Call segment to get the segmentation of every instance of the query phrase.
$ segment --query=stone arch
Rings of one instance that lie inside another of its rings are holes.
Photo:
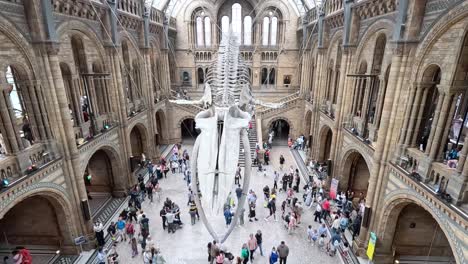
[[[189,116],[185,116],[180,119],[177,125],[177,129],[181,130],[180,131],[181,140],[187,140],[187,139],[191,141],[195,139],[199,133],[199,130],[195,129],[195,116],[191,115],[187,115]]]
[[[132,156],[141,156],[141,154],[149,155],[148,148],[148,130],[146,126],[142,123],[137,123],[127,130],[131,132],[129,132],[130,141],[132,153],[129,154]]]
[[[287,143],[287,141],[288,137],[292,138],[292,131],[294,131],[293,124],[288,118],[280,116],[270,119],[267,126],[268,132],[275,129],[275,134],[273,140],[274,144],[276,140],[277,141],[281,142],[281,144]],[[275,124],[284,124],[280,126],[282,127],[275,126]],[[279,122],[285,122],[283,123],[277,123]],[[265,139],[267,138],[266,136]]]
[[[392,39],[393,30],[395,23],[392,21],[388,19],[378,19],[369,25],[367,29],[362,36],[357,42],[358,42],[358,46],[355,54],[360,55],[366,43],[370,41],[373,36],[380,31],[383,31],[386,35],[387,40]],[[361,56],[357,56],[358,58]]]
[[[330,154],[331,154],[332,143],[333,133],[332,129],[327,125],[323,125],[321,129],[319,131],[319,146],[318,161],[321,162],[325,161],[331,158]]]
[[[109,186],[97,185],[101,187],[91,188],[86,189],[91,192],[94,191],[100,193],[111,193],[114,195],[118,195],[125,189],[126,183],[124,171],[125,167],[122,163],[122,160],[118,149],[109,144],[100,144],[87,151],[88,155],[81,161],[82,167],[79,175],[83,177],[83,181],[86,183],[85,175],[87,177],[87,172],[90,173],[88,167],[90,163],[95,167],[101,167],[96,165],[102,164],[102,170],[105,166],[106,171],[101,171],[98,173],[105,173],[107,178],[101,179],[104,177],[102,174],[98,175],[103,177],[99,179],[99,184],[109,183]],[[91,186],[93,183],[93,179],[96,175],[91,175]],[[96,152],[98,158],[93,162]]]
[[[340,40],[342,41],[343,31],[342,29],[335,31],[331,37],[330,35],[329,42],[327,53],[327,58],[330,58],[331,54],[333,51],[336,44],[339,45],[341,45]]]
[[[452,5],[457,8],[452,8],[434,23],[430,31],[429,29],[422,37],[420,44],[416,50],[414,58],[415,58],[413,70],[411,76],[411,80],[415,80],[424,72],[424,68],[423,64],[427,56],[426,55],[431,51],[432,47],[441,36],[455,24],[466,18],[468,15],[468,2],[464,1],[462,3],[457,5]],[[465,34],[468,27],[468,19],[465,23]]]
[[[340,164],[339,164],[341,172],[339,178],[339,189],[343,191],[351,190],[351,191],[355,192],[355,197],[358,197],[358,193],[362,192],[365,198],[367,191],[370,176],[371,168],[368,162],[365,157],[359,150],[354,149],[349,151],[344,154]]]
[[[21,242],[21,238],[15,238],[16,241],[9,240],[16,246],[23,245],[43,245],[56,246],[64,253],[71,253],[76,254],[76,249],[73,243],[73,238],[79,235],[76,223],[73,219],[73,209],[66,191],[62,186],[52,183],[36,183],[25,188],[16,193],[11,197],[10,202],[5,205],[0,212],[0,227],[4,224],[8,224],[8,228],[2,228],[2,230],[15,232],[16,226],[25,232],[23,236],[31,235],[26,232],[45,231],[39,234],[34,235],[42,237],[31,239],[29,236],[25,242]],[[47,236],[51,237],[50,232],[51,224],[50,220],[45,223],[40,222],[45,219],[37,219],[37,217],[27,217],[24,222],[20,218],[26,214],[27,215],[26,209],[34,215],[38,209],[37,205],[47,208],[50,204],[48,212],[55,214],[50,216],[58,223],[55,227],[54,233],[59,235],[59,238],[53,236],[52,241],[47,241]],[[43,201],[39,203],[34,202],[35,208],[28,208],[27,203],[38,197]],[[13,221],[7,218],[9,213],[14,215]],[[20,226],[26,223],[28,227],[26,231]],[[19,213],[15,211],[15,207],[21,209]],[[42,228],[34,228],[32,224],[37,225]],[[59,224],[58,220],[63,220]],[[31,224],[27,222],[32,220]],[[0,240],[3,240],[3,235]]]
[[[106,53],[103,44],[102,39],[93,27],[91,27],[85,23],[78,20],[71,20],[69,21],[65,21],[58,25],[57,30],[57,36],[59,40],[64,34],[74,33],[72,32],[77,32],[84,35],[91,40],[94,44],[98,51],[99,56],[105,66],[106,57]]]
[[[457,263],[465,263],[465,259],[462,247],[460,244],[461,241],[455,235],[454,231],[450,225],[451,219],[446,217],[444,213],[443,213],[430,202],[419,194],[409,190],[405,189],[395,191],[389,194],[381,208],[385,208],[385,210],[381,210],[381,215],[379,219],[378,234],[380,244],[376,250],[391,253],[392,253],[392,246],[397,223],[400,213],[406,205],[413,204],[417,205],[430,214],[437,223],[447,239],[453,254]]]
[[[19,60],[15,59],[8,61],[0,60],[0,67],[3,68],[7,66],[10,62],[14,62],[16,64],[22,64],[27,69],[31,72],[31,79],[35,79],[38,71],[38,67],[35,62],[35,56],[33,52],[32,53],[33,49],[19,28],[18,28],[16,23],[12,23],[9,19],[0,14],[0,33],[5,35],[11,41],[15,44],[15,48],[17,48],[21,54],[25,57],[25,62],[20,62]]]
[[[368,61],[371,61],[371,58],[366,58],[362,55],[365,49],[366,45],[371,43],[372,39],[382,33],[386,35],[387,42],[388,44],[388,40],[392,39],[392,35],[394,24],[395,23],[387,19],[380,19],[370,25],[361,38],[357,42],[358,44],[355,55],[356,60],[361,60],[362,57]]]
[[[200,8],[207,13],[208,16],[210,17],[211,21],[216,21],[216,14],[212,11],[216,10],[211,7],[213,6],[207,6],[205,3],[197,1],[189,1],[185,8],[183,15],[185,21],[192,21],[194,13],[196,13]]]

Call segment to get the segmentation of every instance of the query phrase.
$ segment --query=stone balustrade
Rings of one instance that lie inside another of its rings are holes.
[[[434,191],[427,187],[427,185],[420,182],[415,179],[411,178],[409,173],[401,167],[393,163],[389,163],[390,166],[389,169],[392,174],[397,177],[421,196],[442,212],[449,218],[462,228],[461,229],[465,231],[465,235],[468,230],[468,215],[460,209],[454,205],[447,202],[440,197],[436,195]]]

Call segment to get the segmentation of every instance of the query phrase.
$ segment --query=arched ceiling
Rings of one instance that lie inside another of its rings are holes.
[[[145,6],[152,6],[160,10],[164,11],[167,15],[175,17],[182,7],[186,5],[190,0],[145,0]],[[296,14],[300,16],[304,15],[308,10],[318,5],[322,5],[322,1],[327,1],[325,0],[286,0],[293,8]],[[250,0],[255,7],[259,3],[263,0]],[[209,1],[215,2],[223,0],[206,0]]]

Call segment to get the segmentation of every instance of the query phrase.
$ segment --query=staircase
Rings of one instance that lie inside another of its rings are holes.
[[[252,163],[255,156],[256,150],[255,152],[255,148],[257,141],[257,132],[256,121],[255,119],[251,119],[252,127],[248,135],[248,137],[250,145],[250,149],[252,161]],[[245,154],[244,147],[241,139],[240,142],[239,159],[239,163],[243,168],[245,165]],[[255,166],[257,165],[253,165],[251,166]]]
[[[98,220],[102,223],[107,223],[116,212],[117,210],[127,198],[128,197],[123,197],[119,198],[112,198],[107,201],[105,205],[100,208],[92,217],[94,221]]]
[[[271,102],[274,103],[282,103],[283,105],[282,107],[278,108],[271,108],[263,106],[256,107],[255,111],[257,115],[261,116],[265,118],[266,117],[272,116],[289,109],[292,107],[296,106],[296,103],[300,101],[299,92],[294,92],[296,93],[291,94],[276,101]]]

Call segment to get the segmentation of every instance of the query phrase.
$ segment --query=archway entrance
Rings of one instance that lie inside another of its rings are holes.
[[[388,220],[382,224],[385,224],[383,238],[381,245],[377,250],[385,254],[393,254],[395,262],[397,259],[399,263],[408,263],[409,259],[413,263],[456,263],[449,241],[438,223],[429,212],[422,207],[412,202],[405,202],[396,205],[390,213]]]
[[[187,118],[181,122],[180,129],[181,127],[181,139],[184,144],[190,143],[194,143],[194,141],[200,132],[199,130],[195,128],[196,123],[194,119],[192,118]]]
[[[361,154],[357,152],[352,152],[346,159],[343,166],[342,173],[342,178],[340,179],[339,186],[340,191],[344,191],[351,190],[355,195],[356,202],[361,198],[365,198],[367,193],[369,179],[370,177],[370,171],[365,160]]]
[[[1,232],[0,239],[0,248],[13,249],[18,246],[23,246],[29,249],[33,252],[39,248],[46,255],[38,256],[33,255],[33,263],[49,263],[43,260],[49,260],[55,256],[55,251],[60,250],[64,253],[75,254],[76,252],[72,244],[72,239],[66,219],[67,215],[58,201],[48,196],[36,195],[25,199],[8,211],[0,221],[0,228]]]
[[[112,160],[110,155],[105,150],[99,149],[91,157],[85,170],[83,177],[88,195],[88,200],[92,216],[112,197],[112,192],[115,190],[114,173],[113,169],[116,165]]]
[[[287,142],[290,131],[290,126],[288,122],[286,120],[282,119],[278,119],[274,121],[270,125],[269,129],[269,133],[273,132],[274,135],[272,145],[287,145]]]
[[[329,127],[325,127],[320,134],[320,143],[318,159],[319,162],[324,162],[330,159],[331,146],[332,142],[333,133],[331,129]]]

